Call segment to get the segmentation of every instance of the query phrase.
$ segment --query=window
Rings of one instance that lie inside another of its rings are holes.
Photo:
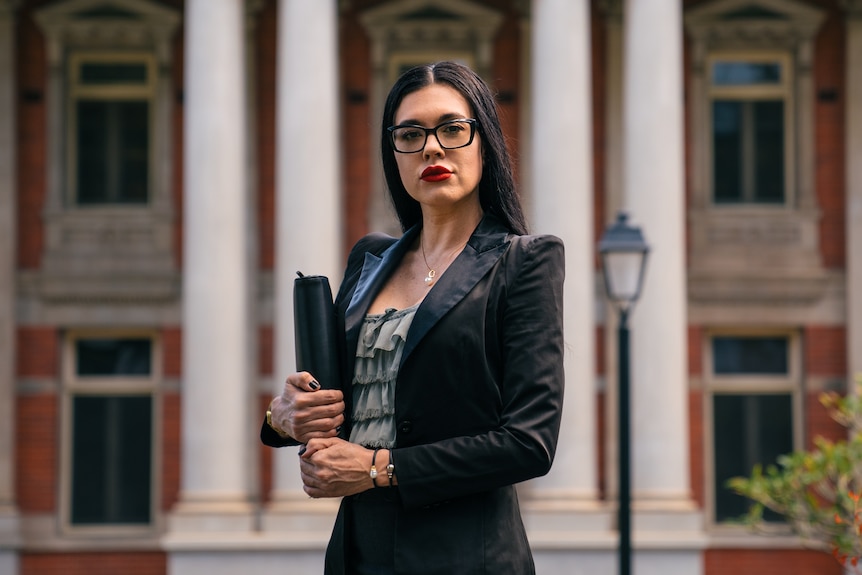
[[[708,339],[709,371],[707,375],[710,403],[708,414],[711,420],[712,486],[713,492],[712,515],[716,523],[731,521],[739,518],[746,512],[750,502],[725,487],[727,480],[733,477],[750,475],[756,464],[765,466],[775,463],[779,456],[795,450],[801,398],[797,365],[798,360],[797,339],[793,333],[735,334],[716,333]],[[781,517],[767,510],[765,519],[779,522]]]
[[[151,55],[78,53],[70,56],[70,153],[69,172],[73,203],[80,206],[114,204],[147,204],[150,196],[151,136],[151,113],[155,89],[155,63]]]
[[[154,522],[155,484],[154,478],[155,414],[155,384],[158,365],[154,339],[146,334],[119,335],[83,334],[69,337],[67,347],[68,368],[66,403],[69,430],[66,447],[68,476],[66,513],[68,525],[74,528],[108,526],[148,527]]]
[[[741,56],[716,54],[710,60],[709,89],[711,121],[711,147],[712,199],[714,204],[786,204],[791,181],[792,133],[790,90],[791,80],[787,57],[783,55]]]

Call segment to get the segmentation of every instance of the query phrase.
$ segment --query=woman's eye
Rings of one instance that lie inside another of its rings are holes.
[[[406,130],[398,132],[397,137],[399,139],[407,141],[417,139],[422,137],[422,132],[415,130]]]
[[[460,124],[449,124],[442,127],[442,132],[447,135],[456,134],[466,129]]]

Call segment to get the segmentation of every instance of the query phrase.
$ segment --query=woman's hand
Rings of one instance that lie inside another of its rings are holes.
[[[339,390],[322,389],[309,372],[298,372],[287,377],[282,394],[272,400],[270,406],[272,426],[277,432],[288,436],[301,443],[306,443],[313,438],[333,438],[337,436],[337,430],[344,422],[344,408],[343,393]]]
[[[355,494],[374,487],[369,473],[373,454],[373,450],[337,438],[311,439],[300,457],[300,472],[305,492],[313,498],[346,496]],[[388,461],[388,450],[379,450],[375,464],[383,480],[379,485],[386,483],[385,465]]]

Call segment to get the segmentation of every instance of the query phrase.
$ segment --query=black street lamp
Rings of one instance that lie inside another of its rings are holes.
[[[631,575],[631,513],[630,426],[629,332],[627,322],[630,309],[640,296],[649,249],[639,228],[627,224],[628,215],[619,211],[616,221],[605,230],[598,247],[601,256],[605,288],[608,297],[619,311],[618,337],[618,418],[619,495],[618,514],[619,546],[619,575]]]

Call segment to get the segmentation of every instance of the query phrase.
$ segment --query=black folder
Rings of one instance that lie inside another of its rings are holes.
[[[294,284],[294,306],[295,350],[297,371],[306,371],[312,374],[323,388],[336,389],[341,387],[341,383],[337,349],[336,317],[330,285],[327,277],[318,275],[306,276],[297,271],[298,276]]]

